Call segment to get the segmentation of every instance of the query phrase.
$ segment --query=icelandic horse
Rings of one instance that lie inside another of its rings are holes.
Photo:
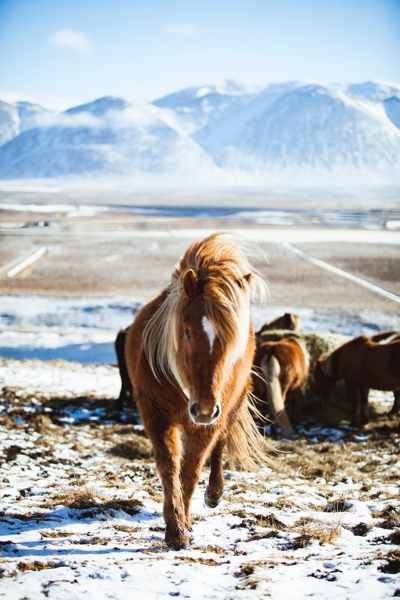
[[[351,424],[354,426],[369,423],[368,399],[369,389],[374,389],[386,391],[393,391],[395,400],[391,413],[395,413],[400,407],[400,332],[388,331],[369,337],[362,335],[347,342],[328,355],[323,355],[318,359],[314,368],[315,394],[328,401],[333,398],[336,386],[336,381],[341,379],[346,381],[348,398],[351,404]]]
[[[261,401],[259,405],[260,411],[264,414],[262,403],[267,403],[272,417],[272,426],[278,425],[281,429],[283,434],[288,436],[294,435],[295,431],[290,420],[287,409],[288,400],[292,400],[295,393],[302,385],[308,373],[309,361],[308,354],[299,341],[293,336],[276,341],[267,341],[257,347],[254,363],[253,381],[254,389],[254,395]]]
[[[129,376],[126,363],[125,354],[125,350],[126,340],[129,329],[129,327],[118,332],[114,345],[117,358],[118,366],[121,382],[121,387],[118,399],[115,401],[114,410],[121,412],[125,406],[135,407],[135,403],[132,385]]]
[[[224,484],[222,457],[225,446],[232,466],[236,463],[251,471],[263,462],[268,462],[268,444],[258,431],[251,414],[251,372],[255,347],[254,333],[250,313],[250,300],[258,295],[264,301],[267,291],[266,284],[250,265],[244,244],[228,239],[219,232],[194,243],[189,247],[173,271],[170,284],[154,299],[144,306],[129,329],[126,342],[127,365],[141,419],[152,444],[157,468],[162,481],[164,497],[163,515],[166,525],[165,540],[169,547],[176,550],[188,547],[191,500],[206,458],[210,456],[210,476],[205,492],[205,504],[210,507],[217,506],[222,496]]]
[[[273,320],[273,321],[264,323],[261,328],[256,334],[257,340],[262,344],[262,333],[266,331],[275,330],[290,330],[296,332],[300,331],[301,321],[300,316],[293,313],[286,313],[283,315]]]

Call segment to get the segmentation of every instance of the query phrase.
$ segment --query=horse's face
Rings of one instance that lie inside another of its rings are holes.
[[[221,343],[216,335],[212,325],[205,315],[201,296],[196,301],[192,302],[183,310],[179,335],[177,358],[180,375],[185,386],[188,399],[188,409],[191,420],[196,424],[203,425],[210,425],[217,420],[221,412],[221,394],[227,374],[227,364]]]
[[[315,392],[316,396],[320,397],[325,401],[331,401],[334,395],[336,387],[336,383],[335,379],[326,375],[323,371],[321,360],[318,360],[315,366],[314,370]]]

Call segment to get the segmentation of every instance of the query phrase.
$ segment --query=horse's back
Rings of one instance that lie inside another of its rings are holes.
[[[350,341],[337,351],[339,356],[338,365],[338,377],[359,385],[374,389],[387,390],[392,390],[397,388],[400,384],[400,340],[383,343],[361,335],[360,337]]]

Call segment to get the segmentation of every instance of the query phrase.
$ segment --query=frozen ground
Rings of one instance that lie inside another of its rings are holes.
[[[332,199],[323,211],[315,198],[284,202],[278,193],[267,201],[263,193],[235,198],[220,191],[219,205],[238,208],[239,218],[169,215],[150,207],[203,204],[202,199],[171,193],[161,195],[98,193],[55,192],[44,198],[44,190],[17,192],[1,188],[0,199],[8,205],[1,210],[0,292],[0,373],[0,598],[15,599],[121,598],[158,599],[176,597],[196,599],[305,598],[381,599],[400,595],[400,493],[399,417],[386,416],[393,402],[391,394],[374,393],[375,419],[362,430],[351,429],[346,420],[334,429],[310,422],[300,423],[296,440],[278,440],[277,469],[262,468],[259,473],[227,472],[224,499],[216,510],[205,509],[202,498],[207,477],[206,468],[195,495],[191,550],[169,553],[164,546],[161,487],[147,441],[133,411],[114,413],[113,402],[120,390],[113,343],[117,330],[130,324],[137,308],[166,284],[174,264],[189,242],[210,230],[243,227],[251,237],[256,235],[270,262],[258,265],[271,288],[271,306],[252,312],[256,327],[288,310],[301,314],[303,331],[335,331],[350,336],[400,327],[398,303],[303,259],[283,246],[284,241],[297,244],[304,252],[400,296],[398,273],[399,258],[398,203],[381,197],[378,213],[366,196],[357,205]],[[8,270],[45,245],[47,251],[40,260],[11,278]],[[81,364],[57,359],[79,360]]]
[[[363,431],[353,430],[345,424],[333,430],[310,423],[301,424],[297,440],[278,442],[277,470],[264,467],[258,473],[226,472],[226,487],[223,502],[214,510],[206,509],[202,501],[207,473],[206,468],[197,489],[193,505],[192,549],[174,553],[164,548],[161,489],[148,443],[131,410],[119,415],[111,409],[119,388],[117,368],[64,362],[18,361],[0,359],[1,410],[0,415],[0,596],[10,600],[50,598],[133,598],[249,599],[270,597],[279,600],[291,597],[381,599],[400,595],[400,493],[399,419],[385,417],[391,401],[387,394],[375,396],[382,413]]]

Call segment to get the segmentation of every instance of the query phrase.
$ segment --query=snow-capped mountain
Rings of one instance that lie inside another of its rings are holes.
[[[191,139],[182,135],[167,125],[158,115],[159,109],[153,106],[136,106],[116,98],[102,98],[91,103],[70,109],[62,113],[47,113],[37,118],[35,126],[19,135],[0,148],[0,178],[18,178],[51,177],[94,174],[126,176],[148,174],[166,175],[178,174],[182,177],[211,179],[218,175],[218,170],[209,155]]]
[[[0,145],[9,141],[21,133],[21,132],[34,126],[36,122],[37,115],[47,111],[38,104],[23,101],[12,103],[0,101]]]
[[[93,175],[147,176],[151,175],[206,183],[210,181],[238,181],[248,183],[295,183],[332,181],[339,182],[366,183],[370,182],[400,184],[400,85],[375,82],[323,85],[313,83],[291,82],[265,86],[228,81],[213,85],[188,88],[157,100],[152,104],[139,106],[119,98],[107,97],[60,112],[52,112],[30,103],[0,103],[0,179]]]
[[[279,172],[287,173],[291,170],[299,174],[301,170],[309,176],[311,171],[338,173],[339,172],[371,174],[373,178],[396,178],[400,173],[400,131],[396,125],[399,117],[398,97],[387,98],[382,102],[351,95],[337,89],[333,86],[306,85],[295,87],[272,101],[268,94],[260,95],[238,115],[228,115],[212,127],[208,126],[194,133],[193,137],[214,159],[221,168],[236,171],[256,173],[273,179]]]
[[[344,91],[351,95],[374,100],[384,100],[391,97],[395,97],[400,98],[400,85],[373,81],[369,81],[361,84],[351,84],[342,87]]]
[[[164,119],[170,122],[172,126],[188,136],[197,130],[217,121],[227,114],[231,114],[241,110],[259,94],[263,87],[257,84],[227,80],[216,84],[196,87],[191,87],[164,97],[153,102],[155,106],[164,109]]]
[[[107,96],[86,104],[73,107],[65,111],[66,114],[89,113],[97,117],[102,117],[111,111],[124,111],[132,105],[123,99],[116,97]]]
[[[7,142],[20,133],[20,120],[17,107],[5,102],[0,101],[0,144],[3,144]]]

